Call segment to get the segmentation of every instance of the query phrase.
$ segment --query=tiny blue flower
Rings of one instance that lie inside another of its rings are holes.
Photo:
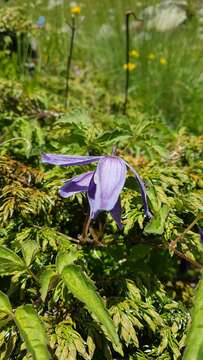
[[[44,27],[46,20],[45,16],[39,16],[38,20],[37,21],[36,25],[40,28]]]

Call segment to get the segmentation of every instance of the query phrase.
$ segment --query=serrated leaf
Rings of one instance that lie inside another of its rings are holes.
[[[26,265],[20,257],[11,250],[3,246],[0,246],[0,275],[11,275],[17,272],[18,272],[22,271],[26,269]]]
[[[55,271],[52,269],[48,269],[44,271],[43,272],[41,275],[39,280],[40,282],[41,287],[40,288],[40,292],[42,300],[45,301],[49,288],[51,281],[57,275]]]
[[[147,224],[144,229],[144,232],[148,234],[154,234],[159,235],[163,234],[166,220],[169,212],[169,208],[168,206],[164,204],[161,208],[158,214],[155,215],[150,222],[150,223]]]
[[[80,270],[79,266],[74,265],[66,266],[62,272],[62,277],[64,282],[67,287],[73,294],[76,298],[85,304],[88,310],[96,316],[97,320],[101,323],[108,337],[111,341],[115,348],[115,350],[121,354],[123,354],[121,345],[118,336],[111,318],[100,296],[96,291],[96,289],[91,280]]]
[[[47,348],[47,340],[44,327],[37,313],[34,309],[32,305],[28,304],[29,305],[24,305],[17,308],[15,314],[15,320],[20,332],[21,336],[25,342],[27,348],[30,352],[32,354],[33,360],[47,360],[51,359],[50,354]]]

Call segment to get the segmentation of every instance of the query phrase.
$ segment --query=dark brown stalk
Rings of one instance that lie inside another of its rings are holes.
[[[89,215],[90,214],[88,214],[85,219],[83,226],[83,232],[79,239],[81,242],[82,243],[86,242],[87,240],[88,233],[90,224],[91,223],[91,219]]]
[[[126,36],[126,60],[126,70],[125,89],[124,99],[123,108],[123,114],[126,114],[127,107],[128,101],[129,84],[130,78],[130,71],[128,66],[130,59],[130,16],[132,15],[137,22],[139,22],[140,25],[143,26],[143,21],[136,17],[135,13],[131,11],[127,11],[126,14],[125,18]]]
[[[69,51],[67,58],[66,74],[66,78],[65,95],[65,100],[64,104],[66,110],[68,105],[69,87],[70,71],[72,59],[73,53],[74,41],[76,29],[76,24],[75,17],[76,16],[72,15],[70,29],[71,27],[71,35]]]

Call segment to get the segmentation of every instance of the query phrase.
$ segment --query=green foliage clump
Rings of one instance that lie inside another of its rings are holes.
[[[22,304],[32,304],[43,322],[46,329],[50,353],[57,358],[66,357],[90,359],[99,359],[102,352],[102,357],[112,358],[116,347],[108,342],[109,334],[93,308],[80,306],[87,295],[82,298],[73,288],[67,289],[68,284],[65,278],[60,276],[62,270],[74,262],[93,279],[98,291],[104,299],[121,342],[126,359],[138,358],[147,358],[179,359],[184,346],[189,314],[187,307],[190,302],[192,288],[188,285],[188,278],[181,270],[181,263],[187,262],[200,266],[202,256],[197,225],[202,211],[201,166],[202,137],[191,137],[184,132],[174,135],[173,142],[157,145],[161,132],[157,134],[155,122],[153,135],[144,149],[142,145],[149,132],[153,134],[153,129],[141,121],[136,124],[130,121],[128,127],[122,128],[122,118],[116,131],[106,131],[101,124],[89,131],[92,120],[87,115],[76,112],[55,121],[51,125],[49,120],[42,127],[38,124],[44,134],[44,146],[47,150],[68,153],[78,153],[80,143],[80,154],[91,150],[98,154],[106,152],[117,141],[120,145],[120,154],[141,172],[148,184],[148,193],[150,205],[155,217],[147,225],[144,220],[140,195],[133,178],[128,176],[122,197],[124,232],[119,233],[111,219],[101,215],[96,222],[91,225],[88,242],[84,245],[79,240],[88,207],[85,198],[82,194],[66,200],[59,198],[58,189],[64,178],[72,177],[74,169],[46,168],[46,173],[38,168],[38,156],[33,142],[25,164],[8,156],[1,157],[1,193],[0,215],[2,224],[0,257],[1,261],[2,291],[8,294],[14,309]],[[25,357],[25,348],[20,339],[14,322],[9,318],[3,325],[3,334],[8,334],[13,340],[12,354],[21,360]],[[14,154],[12,148],[5,145],[1,148],[2,153]],[[19,148],[19,153],[14,156],[22,159],[23,148]],[[116,118],[110,117],[110,123],[113,129]],[[166,140],[169,135],[165,129],[162,133]],[[2,345],[2,354],[9,350]],[[87,308],[92,313],[93,319],[89,315]],[[59,145],[57,140],[59,136],[61,140]],[[35,167],[29,164],[31,160]],[[102,324],[103,334],[99,324]],[[29,347],[24,336],[25,344]]]
[[[8,36],[10,32],[11,35],[18,35],[22,33],[27,33],[31,28],[31,23],[26,17],[22,10],[23,10],[22,6],[17,7],[19,6],[13,7],[2,7],[0,11],[0,33],[4,33],[8,32]]]

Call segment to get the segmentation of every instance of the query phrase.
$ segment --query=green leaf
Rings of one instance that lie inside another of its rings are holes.
[[[20,331],[21,336],[25,342],[27,348],[30,352],[32,354],[33,360],[47,360],[51,359],[50,354],[47,348],[47,340],[44,327],[37,313],[34,309],[32,305],[28,304],[28,305],[21,306],[16,309],[15,318],[16,323]]]
[[[0,311],[8,314],[12,314],[12,309],[8,296],[1,291],[0,292]]]
[[[56,266],[59,273],[61,274],[65,266],[73,264],[73,262],[77,259],[79,255],[79,251],[75,249],[65,253],[63,252],[59,252],[56,258]]]
[[[42,300],[45,301],[49,288],[51,281],[55,276],[56,278],[56,272],[52,269],[48,269],[44,271],[43,272],[40,277],[39,282],[40,280],[40,286],[41,284],[40,291]]]
[[[11,250],[3,246],[0,246],[0,275],[9,275],[13,274],[17,272],[24,271],[26,268],[26,266],[22,259]]]
[[[203,275],[200,281],[198,288],[196,291],[196,293],[194,305],[192,316],[192,321],[191,326],[188,337],[186,341],[186,349],[184,353],[183,360],[202,360],[203,358]]]
[[[22,243],[22,250],[24,259],[27,266],[29,266],[30,265],[38,250],[38,246],[36,242],[32,240],[28,240]]]
[[[123,354],[121,345],[113,323],[111,318],[100,296],[96,291],[96,289],[91,280],[81,271],[79,266],[75,265],[66,266],[62,272],[62,277],[65,284],[75,297],[85,304],[88,310],[88,311],[92,312],[97,319],[102,325],[106,334],[113,344],[115,348],[115,350],[121,354]]]
[[[148,223],[144,229],[144,232],[148,234],[154,234],[159,235],[163,234],[165,226],[165,222],[169,213],[169,208],[168,206],[164,204],[158,214],[155,215],[150,222],[151,223]]]

